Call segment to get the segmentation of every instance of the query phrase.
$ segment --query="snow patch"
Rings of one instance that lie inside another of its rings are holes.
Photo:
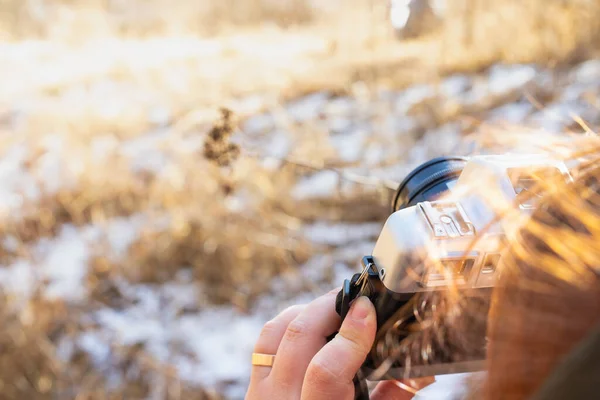
[[[12,265],[0,268],[0,286],[6,291],[23,298],[28,298],[32,296],[37,286],[38,282],[36,272],[31,264],[27,261],[23,260],[19,260]]]
[[[506,65],[497,65],[492,67],[491,67],[488,78],[489,80],[489,89],[491,93],[497,95],[507,93],[520,88],[534,79],[537,71],[532,65],[514,65],[510,66]]]
[[[329,197],[333,195],[339,186],[339,182],[340,178],[338,173],[334,171],[320,171],[308,177],[301,179],[292,190],[292,195],[295,200],[305,200]]]
[[[31,198],[36,198],[40,192],[37,182],[31,174],[25,170],[24,165],[30,153],[27,145],[23,143],[19,143],[10,147],[0,158],[0,208],[4,213],[8,213],[21,207],[26,199]]]
[[[110,220],[106,227],[106,236],[111,250],[111,254],[117,257],[122,257],[126,255],[129,248],[139,237],[140,231],[147,220],[144,215],[135,215],[127,218],[119,217]]]
[[[365,143],[368,137],[367,131],[361,129],[349,130],[349,125],[343,129],[347,132],[330,136],[330,142],[337,151],[338,156],[342,161],[349,162],[357,162],[362,158],[364,151]]]
[[[530,103],[511,103],[497,108],[491,113],[490,120],[492,121],[507,122],[516,124],[519,123],[523,123],[526,118],[535,108]]]
[[[48,282],[45,293],[50,298],[59,298],[72,301],[80,301],[84,299],[87,293],[84,282],[90,255],[90,245],[86,237],[94,238],[93,228],[85,228],[81,231],[70,225],[64,225],[56,239],[43,239],[38,244],[35,258],[39,260],[40,276],[43,280]]]
[[[396,103],[395,107],[395,111],[401,114],[405,114],[409,111],[411,107],[427,99],[435,97],[436,91],[434,87],[430,85],[423,85],[415,85],[408,88],[399,94]]]
[[[379,235],[382,227],[382,223],[348,224],[331,224],[319,222],[314,224],[306,226],[304,229],[305,236],[316,243],[334,246],[340,246],[347,243],[368,240],[375,238]]]
[[[296,100],[295,100],[287,105],[286,110],[290,117],[299,122],[304,122],[316,118],[324,108],[330,95],[326,92],[318,92]]]
[[[579,65],[572,73],[572,79],[577,82],[582,83],[597,83],[600,78],[600,60],[595,59],[587,61]]]

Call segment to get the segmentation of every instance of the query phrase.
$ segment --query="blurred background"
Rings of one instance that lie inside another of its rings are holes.
[[[370,252],[389,210],[390,195],[408,171],[433,156],[479,152],[519,151],[540,135],[585,135],[600,126],[600,0],[455,0],[451,1],[329,0],[0,0],[0,288],[0,399],[242,399],[250,370],[250,353],[263,323],[288,305],[309,300],[337,286],[359,269],[359,259]]]

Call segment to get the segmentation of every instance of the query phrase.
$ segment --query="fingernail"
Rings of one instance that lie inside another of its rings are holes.
[[[370,301],[366,296],[362,296],[353,302],[352,308],[350,312],[351,318],[357,320],[361,320],[366,318],[370,313],[373,307]]]

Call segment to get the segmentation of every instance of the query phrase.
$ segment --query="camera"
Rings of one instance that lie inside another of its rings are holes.
[[[486,350],[487,315],[492,290],[502,270],[502,256],[507,240],[515,238],[518,230],[535,209],[538,199],[545,193],[544,184],[554,179],[572,179],[564,162],[543,155],[507,155],[436,158],[416,168],[401,183],[394,197],[392,211],[382,230],[371,255],[362,258],[363,270],[344,282],[336,302],[336,310],[344,319],[353,299],[367,295],[376,307],[378,329],[374,345],[359,375],[371,380],[403,379],[483,370]],[[459,293],[451,303],[451,290]],[[437,312],[440,316],[431,318]]]

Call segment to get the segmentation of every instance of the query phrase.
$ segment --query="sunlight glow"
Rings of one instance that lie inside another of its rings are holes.
[[[395,29],[401,29],[405,27],[407,23],[410,16],[410,0],[401,0],[399,1],[392,1],[390,12],[390,18],[392,25]]]

